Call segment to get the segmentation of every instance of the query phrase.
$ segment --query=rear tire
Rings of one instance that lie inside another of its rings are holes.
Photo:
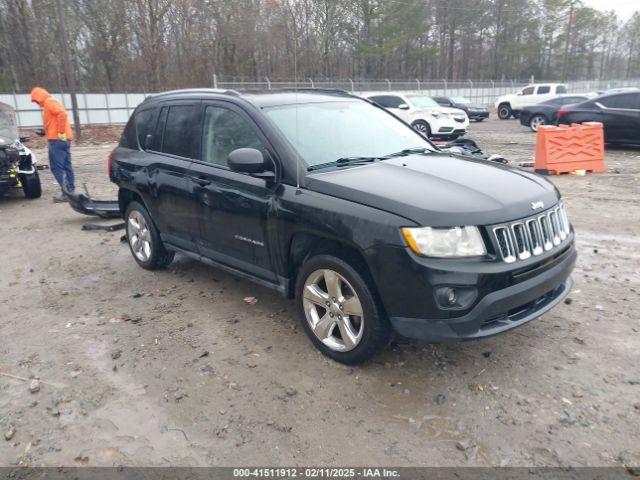
[[[537,114],[537,115],[532,116],[529,122],[530,129],[534,132],[537,132],[539,126],[548,124],[549,123],[547,119],[544,115]]]
[[[298,271],[296,286],[296,302],[300,320],[305,331],[313,344],[326,356],[338,362],[353,365],[369,360],[388,344],[391,338],[392,330],[383,308],[372,289],[370,280],[365,280],[369,275],[362,274],[342,259],[329,255],[318,255],[305,262]]]
[[[498,106],[498,117],[502,120],[506,120],[510,118],[512,116],[513,112],[509,104],[507,103],[503,103]]]
[[[40,198],[42,194],[42,189],[40,179],[37,171],[30,174],[21,174],[20,179],[25,197],[31,199]]]
[[[130,249],[135,261],[143,268],[150,270],[155,270],[165,268],[174,260],[175,253],[166,249],[161,241],[159,233],[152,219],[145,207],[137,202],[133,201],[128,206],[125,213],[127,239]]]
[[[431,129],[429,125],[426,121],[420,120],[416,120],[418,121],[413,122],[411,126],[415,130],[423,135],[428,138],[430,138],[431,134]]]

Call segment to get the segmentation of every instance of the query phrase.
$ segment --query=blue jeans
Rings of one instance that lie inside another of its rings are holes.
[[[75,192],[74,174],[71,160],[70,145],[70,141],[54,140],[49,140],[49,165],[52,173],[62,189],[64,191],[71,193]]]

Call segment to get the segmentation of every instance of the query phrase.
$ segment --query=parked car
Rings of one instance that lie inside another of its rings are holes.
[[[557,189],[542,176],[505,166],[441,152],[420,134],[376,104],[342,91],[306,90],[239,95],[225,90],[187,90],[154,95],[138,106],[128,122],[118,147],[111,153],[108,168],[110,179],[119,186],[119,206],[126,223],[126,237],[134,259],[142,268],[153,270],[168,266],[177,252],[272,288],[295,301],[302,326],[314,345],[324,354],[347,365],[367,360],[388,343],[392,332],[429,341],[478,339],[516,328],[548,311],[569,293],[576,252],[573,233]],[[294,338],[282,337],[283,348]]]
[[[524,106],[543,102],[559,95],[567,93],[567,86],[564,84],[532,84],[525,87],[515,94],[503,95],[496,100],[494,105],[497,110],[499,118],[504,120],[508,119],[512,116],[517,117]]]
[[[540,125],[553,124],[557,122],[557,112],[562,107],[566,105],[582,102],[592,97],[586,95],[562,95],[538,104],[526,106],[521,110],[519,117],[520,123],[524,126],[530,127],[532,131],[536,132]]]
[[[592,121],[603,123],[605,142],[611,144],[619,144],[640,145],[640,89],[626,90],[620,93],[606,94],[577,104],[565,106],[558,111],[558,123],[563,124],[581,123]]]
[[[470,120],[474,120],[478,122],[482,121],[485,119],[489,118],[489,109],[482,105],[478,104],[474,104],[469,100],[463,97],[453,97],[440,96],[436,97],[430,97],[441,106],[446,107],[456,108],[464,111]]]
[[[14,188],[22,189],[26,198],[39,198],[42,192],[40,180],[36,166],[36,157],[24,144],[28,141],[30,137],[19,137],[15,111],[11,106],[0,102],[0,195]]]
[[[444,138],[455,139],[465,134],[469,124],[469,120],[465,112],[456,108],[442,107],[431,98],[424,95],[389,93],[382,95],[372,95],[368,98],[391,112],[409,124],[417,131],[429,138]]]

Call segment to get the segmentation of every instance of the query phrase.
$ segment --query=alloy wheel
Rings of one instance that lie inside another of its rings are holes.
[[[347,280],[341,274],[329,269],[322,269],[312,272],[306,279],[303,291],[303,307],[306,319],[313,333],[325,345],[336,352],[346,352],[355,349],[362,339],[364,328],[364,319],[363,308],[356,292]]]
[[[136,210],[132,210],[127,221],[127,237],[133,253],[141,262],[147,262],[151,256],[151,237],[147,222],[142,214]]]
[[[530,126],[533,131],[537,131],[538,127],[546,124],[545,118],[539,115],[537,115],[532,118],[530,122]]]
[[[415,130],[424,135],[428,135],[429,132],[428,129],[427,125],[423,123],[417,123],[413,125],[414,130]]]

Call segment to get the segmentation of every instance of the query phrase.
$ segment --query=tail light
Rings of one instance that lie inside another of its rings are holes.
[[[116,149],[114,148],[109,154],[107,160],[107,173],[109,178],[111,178],[112,166],[112,159]]]

